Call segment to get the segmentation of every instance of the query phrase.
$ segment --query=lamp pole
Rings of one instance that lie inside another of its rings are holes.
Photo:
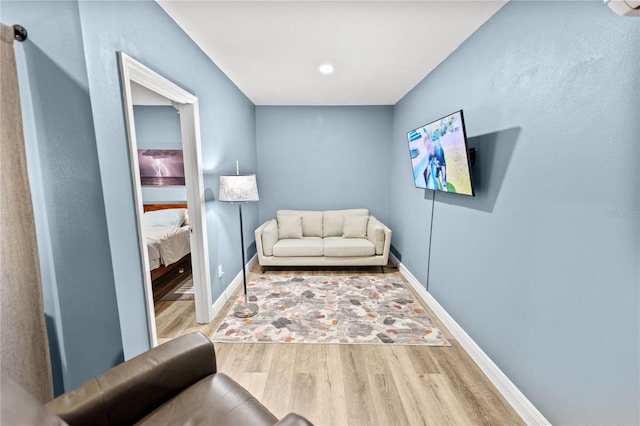
[[[239,211],[240,231],[242,257],[243,282],[244,298],[245,306],[248,306],[247,290],[246,273],[246,267],[244,242],[242,208],[242,204],[238,202]]]
[[[241,318],[246,318],[258,314],[259,308],[257,304],[248,302],[248,296],[246,266],[242,206],[242,202],[258,201],[259,199],[255,174],[245,175],[240,175],[238,171],[238,163],[236,163],[236,175],[222,175],[220,178],[220,187],[219,200],[225,202],[238,203],[240,227],[241,253],[243,279],[244,303],[237,303],[234,309],[234,315]]]
[[[242,209],[242,203],[238,202],[239,211],[240,229],[240,233],[242,256],[243,285],[244,295],[244,303],[237,305],[234,311],[234,316],[242,318],[247,318],[256,315],[259,309],[257,304],[248,302],[247,282],[246,273],[246,266],[244,242]]]

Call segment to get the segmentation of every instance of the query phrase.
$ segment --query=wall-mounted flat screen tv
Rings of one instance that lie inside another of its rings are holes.
[[[460,110],[408,132],[407,134],[415,187],[434,190],[474,196],[464,121],[463,111]]]

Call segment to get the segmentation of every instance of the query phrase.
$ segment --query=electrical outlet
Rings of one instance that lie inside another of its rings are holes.
[[[219,265],[218,268],[218,278],[221,278],[224,274],[223,270],[222,269],[222,265]]]

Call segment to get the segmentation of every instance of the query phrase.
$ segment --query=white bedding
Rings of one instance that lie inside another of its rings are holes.
[[[180,227],[162,226],[154,226],[144,227],[144,231],[149,257],[150,266],[152,270],[157,268],[162,265],[166,266],[176,262],[190,252],[189,231],[189,225]]]
[[[147,239],[147,248],[149,259],[150,266],[150,270],[152,270],[156,269],[161,266],[160,256],[159,251],[156,245],[152,243],[150,243]]]

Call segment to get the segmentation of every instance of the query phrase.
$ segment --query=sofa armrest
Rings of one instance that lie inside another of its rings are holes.
[[[47,410],[44,405],[33,396],[3,373],[0,377],[0,423],[3,425],[27,425],[50,426],[69,426],[64,421]]]
[[[257,228],[255,232],[256,247],[260,260],[260,256],[273,256],[273,247],[278,240],[279,231],[277,221],[276,219],[271,219]]]
[[[102,375],[84,384],[76,390],[64,394],[47,404],[47,408],[70,424],[115,425],[132,424],[175,395],[199,380],[216,372],[215,352],[211,341],[201,333],[197,332],[177,338],[154,348],[111,369]]]
[[[313,426],[313,424],[303,417],[295,413],[289,413],[273,426]]]
[[[385,236],[385,240],[382,254],[386,262],[387,261],[388,261],[390,253],[390,248],[391,242],[392,232],[387,226],[380,222],[383,228],[383,231]]]
[[[371,214],[367,227],[367,239],[373,243],[376,251],[376,255],[382,255],[388,257],[390,250],[391,230],[385,225],[372,215]]]

